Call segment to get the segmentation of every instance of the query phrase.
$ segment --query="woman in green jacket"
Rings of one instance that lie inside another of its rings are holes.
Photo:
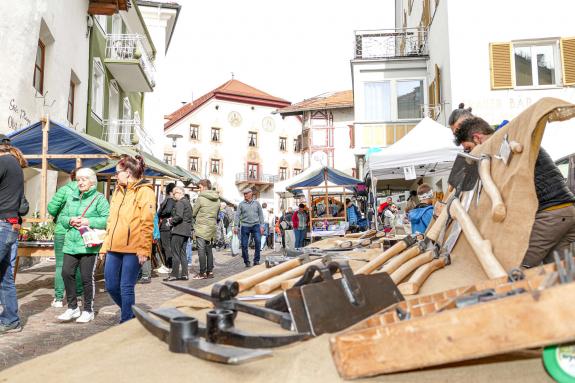
[[[94,272],[97,256],[101,245],[91,246],[86,246],[81,233],[88,227],[92,229],[105,229],[109,213],[109,204],[104,195],[96,190],[97,180],[95,172],[88,168],[82,168],[77,171],[76,175],[78,190],[69,196],[64,207],[58,217],[58,221],[66,230],[63,250],[64,258],[62,273],[66,292],[68,309],[57,318],[62,321],[69,321],[73,319],[80,323],[87,323],[94,319],[93,308],[93,300],[95,292]],[[83,312],[81,312],[77,304],[76,289],[76,271],[79,267],[84,290]]]
[[[58,215],[60,214],[69,196],[77,192],[76,171],[79,169],[74,169],[70,174],[71,181],[59,188],[47,206],[48,213],[56,219],[56,224],[54,236],[54,248],[56,267],[54,278],[54,299],[51,306],[57,308],[63,307],[64,289],[64,282],[61,276],[64,256],[63,249],[66,230],[63,225],[57,222]],[[82,281],[78,270],[76,277],[76,291],[79,296],[83,295]]]

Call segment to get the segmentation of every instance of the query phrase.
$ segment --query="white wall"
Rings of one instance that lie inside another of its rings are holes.
[[[349,126],[354,124],[354,108],[347,108],[345,109],[336,109],[332,110],[333,115],[334,137],[334,167],[339,170],[351,175],[352,175],[352,169],[356,167],[355,158],[353,151],[350,147],[350,130]]]
[[[293,151],[293,141],[301,131],[300,121],[294,117],[288,117],[284,119],[278,114],[271,114],[276,108],[254,105],[252,111],[252,105],[212,99],[190,115],[168,129],[165,134],[180,134],[184,137],[179,139],[175,151],[171,146],[172,140],[164,137],[164,152],[168,153],[173,152],[176,158],[174,163],[188,170],[188,161],[192,149],[196,149],[200,154],[200,177],[207,177],[216,184],[222,196],[232,201],[239,202],[243,196],[235,183],[237,174],[246,172],[246,162],[259,162],[260,166],[259,170],[260,174],[278,175],[280,165],[284,160],[288,168],[288,178],[292,176],[294,167],[302,169],[301,156]],[[209,174],[210,156],[218,156],[221,160],[222,173],[219,177]],[[242,118],[241,126],[232,128],[228,120],[228,114],[233,111],[239,112]],[[190,124],[200,124],[200,143],[193,142],[190,138]],[[248,131],[258,132],[258,147],[256,151],[248,147]],[[275,129],[270,132],[263,130],[262,121],[264,117],[272,117],[275,123]],[[212,127],[219,127],[221,131],[221,143],[212,143],[210,135]],[[261,194],[260,200],[273,206],[273,187],[266,192]],[[287,151],[282,153],[279,149],[279,136],[287,137]]]
[[[89,40],[86,34],[87,28],[86,21],[88,0],[69,1],[65,0],[28,0],[16,2],[0,1],[0,71],[2,78],[2,85],[0,89],[0,132],[7,132],[21,128],[39,120],[42,115],[48,113],[51,119],[67,125],[67,106],[71,74],[72,69],[81,82],[76,86],[75,99],[74,125],[78,130],[85,131],[88,87],[88,58]],[[35,97],[36,92],[33,86],[34,66],[42,19],[55,40],[46,46],[44,85],[45,99]]]

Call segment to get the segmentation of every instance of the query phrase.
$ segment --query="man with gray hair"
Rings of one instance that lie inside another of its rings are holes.
[[[246,267],[251,267],[248,251],[248,244],[250,235],[254,235],[255,251],[253,264],[258,265],[260,261],[261,245],[261,237],[264,232],[264,223],[265,223],[263,211],[260,203],[253,198],[253,191],[249,188],[243,191],[244,195],[244,199],[238,206],[234,222],[234,234],[238,234],[238,225],[241,229],[241,237],[242,257]]]

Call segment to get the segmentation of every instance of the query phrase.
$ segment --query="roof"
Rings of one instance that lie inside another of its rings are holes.
[[[291,105],[289,101],[271,95],[244,83],[238,80],[232,79],[192,102],[185,105],[174,112],[166,116],[168,120],[164,125],[164,129],[167,129],[193,112],[212,99],[222,100],[273,107],[282,108]]]
[[[181,5],[175,2],[151,1],[137,0],[138,6],[143,7],[152,7],[160,9],[165,9],[174,10],[176,13],[175,18],[168,19],[167,30],[167,38],[165,52],[166,54],[170,45],[175,28],[176,24],[178,20],[181,8]]]
[[[363,181],[349,176],[346,174],[336,169],[325,166],[313,170],[305,177],[288,186],[288,190],[303,188],[318,187],[324,185],[327,181],[334,185],[343,186],[354,186],[362,183]]]
[[[281,115],[286,115],[301,114],[305,111],[346,108],[351,108],[354,106],[353,95],[353,90],[346,90],[344,91],[323,93],[317,96],[307,99],[295,104],[294,104],[278,110]]]

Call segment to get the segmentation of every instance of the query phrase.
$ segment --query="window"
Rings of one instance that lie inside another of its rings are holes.
[[[247,178],[250,180],[258,180],[259,166],[257,163],[248,163],[247,166]]]
[[[97,117],[101,118],[103,117],[103,113],[104,85],[104,73],[102,64],[99,59],[94,59],[93,63],[92,76],[92,85],[91,106],[92,110]]]
[[[248,141],[248,146],[253,147],[257,147],[257,132],[249,132]]]
[[[199,173],[199,158],[197,157],[189,157],[189,169],[190,171],[195,173]]]
[[[366,121],[391,121],[391,90],[390,81],[385,81],[383,82],[369,82],[365,83],[365,117]]]
[[[287,138],[285,137],[280,137],[279,140],[279,145],[280,151],[286,151],[287,145]]]
[[[199,125],[190,124],[190,138],[193,140],[199,140]]]
[[[354,178],[358,178],[357,169],[358,168],[353,168],[351,169],[352,171],[352,177]]]
[[[520,46],[514,46],[513,51],[515,74],[515,86],[519,87],[526,86],[551,86],[557,84],[555,57],[556,44],[544,44],[540,45]]]
[[[300,151],[299,139],[297,138],[295,138],[293,142],[293,151],[296,152],[296,153]]]
[[[216,174],[219,175],[221,170],[220,167],[220,160],[218,159],[211,159],[211,164],[210,169],[212,174]]]
[[[67,118],[71,125],[74,123],[74,106],[75,90],[75,86],[74,82],[70,81],[69,88],[68,106],[67,111]]]
[[[421,109],[425,102],[424,97],[423,84],[423,80],[417,79],[407,79],[403,80],[391,80],[379,82],[364,82],[365,110],[364,115],[367,122],[380,122],[393,121],[407,119],[418,119],[422,117]]]
[[[295,176],[301,173],[302,171],[302,170],[298,168],[294,168],[293,171],[293,175]]]
[[[45,63],[45,45],[39,39],[38,43],[35,63],[33,81],[33,85],[36,90],[41,94],[43,94],[44,77]]]
[[[213,128],[212,126],[211,131],[211,141],[214,142],[220,142],[220,128]]]
[[[164,156],[164,162],[169,165],[173,165],[173,154],[169,153],[165,153]]]
[[[104,33],[107,33],[107,20],[108,20],[106,15],[97,15],[94,17],[100,27]]]
[[[424,103],[423,86],[423,80],[399,80],[396,82],[397,90],[397,107],[398,119],[414,119],[421,118],[421,107]]]
[[[287,178],[287,168],[285,167],[280,167],[279,170],[279,177],[280,181],[286,180]]]

